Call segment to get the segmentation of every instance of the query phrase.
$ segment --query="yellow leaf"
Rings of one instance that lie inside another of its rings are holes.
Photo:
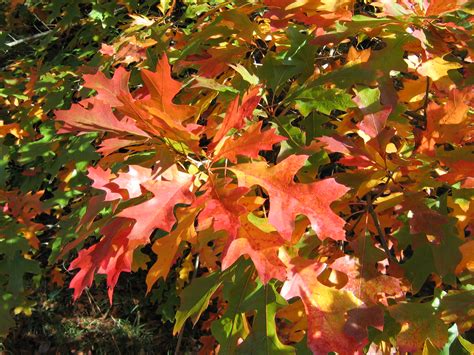
[[[463,67],[459,63],[449,62],[440,57],[436,57],[436,58],[429,60],[425,62],[419,67],[417,71],[422,75],[430,77],[434,82],[448,75],[448,71],[453,69],[457,69]]]
[[[352,0],[322,0],[318,1],[308,0],[298,0],[290,3],[284,10],[291,10],[302,7],[305,12],[314,13],[320,11],[335,12],[338,10],[349,7],[353,2]]]
[[[160,0],[160,3],[157,5],[158,9],[162,12],[163,16],[164,14],[165,16],[168,11],[170,6],[171,0]]]
[[[146,278],[147,288],[147,292],[149,292],[156,281],[161,278],[167,279],[166,278],[175,259],[180,243],[184,240],[190,242],[194,242],[196,238],[196,231],[194,227],[194,222],[199,210],[198,208],[191,209],[187,208],[177,209],[176,215],[178,222],[177,227],[165,237],[157,239],[152,246],[153,253],[157,254],[158,258],[154,265],[150,269]]]
[[[426,339],[425,341],[423,350],[422,355],[435,355],[439,354],[439,350],[434,346],[430,340],[431,339]]]
[[[399,101],[411,103],[418,102],[424,99],[426,92],[426,80],[419,79],[417,80],[409,80],[403,81],[403,89],[398,92]]]
[[[458,274],[464,270],[464,269],[468,269],[470,272],[474,272],[474,240],[470,240],[459,247],[460,250],[462,255],[462,259],[461,261],[456,268],[456,273]]]
[[[378,212],[382,212],[399,204],[404,200],[404,196],[402,192],[397,192],[383,197],[379,197],[373,202],[378,206],[374,209]]]
[[[350,66],[367,62],[368,61],[371,54],[371,49],[369,48],[359,51],[354,47],[350,47],[347,57],[347,65]]]
[[[133,18],[134,20],[131,25],[134,26],[139,26],[148,27],[152,26],[155,22],[154,20],[151,20],[146,17],[146,16],[130,14],[129,16]],[[162,0],[161,4],[163,2]]]
[[[192,253],[189,253],[187,257],[184,260],[179,270],[177,282],[177,289],[182,289],[187,282],[189,281],[189,277],[190,273],[194,270],[193,257]]]
[[[305,332],[307,328],[307,319],[302,301],[299,300],[279,310],[276,315],[279,318],[283,318],[289,321],[291,323],[284,323],[280,326],[279,331],[283,338],[291,342],[300,342],[304,338]]]

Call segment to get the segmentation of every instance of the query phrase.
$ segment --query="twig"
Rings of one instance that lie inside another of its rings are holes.
[[[423,120],[424,125],[424,129],[426,129],[427,123],[427,108],[429,100],[429,93],[430,81],[429,77],[426,77],[426,87],[425,98],[423,106],[423,114],[424,122]]]
[[[85,292],[91,305],[91,306],[95,306],[101,315],[103,315],[103,313],[102,311],[90,293],[88,289],[85,289]]]
[[[424,117],[423,115],[419,114],[414,111],[405,111],[404,113],[405,115],[420,121],[423,121]]]
[[[165,15],[165,17],[171,16],[172,15],[174,10],[176,6],[176,0],[173,0],[171,5],[164,15]]]
[[[51,30],[44,32],[33,35],[28,37],[10,42],[6,43],[6,46],[10,47],[14,47],[15,46],[31,40],[33,40],[47,35],[51,33],[53,31]]]
[[[33,14],[38,21],[47,29],[49,30],[50,28],[46,23],[33,12]]]
[[[383,230],[380,225],[378,217],[373,207],[372,203],[372,199],[370,193],[367,196],[367,209],[372,218],[373,221],[378,232],[380,238],[381,244],[388,258],[392,261],[396,263],[398,263],[397,259],[393,257],[389,250],[385,234]]]

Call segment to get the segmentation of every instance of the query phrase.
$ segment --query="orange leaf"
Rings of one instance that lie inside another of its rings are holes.
[[[270,199],[269,221],[286,240],[290,241],[295,225],[295,217],[300,214],[307,216],[313,229],[321,240],[328,238],[336,240],[345,240],[345,233],[343,229],[345,221],[334,213],[330,207],[331,203],[344,195],[349,189],[332,179],[321,180],[310,184],[295,183],[293,179],[298,170],[303,166],[308,157],[304,155],[292,155],[273,167],[268,167],[265,162],[259,162],[236,165],[228,169],[236,174],[240,186],[251,187],[255,185],[259,185],[266,189]]]
[[[260,150],[272,150],[273,145],[287,139],[287,138],[275,134],[275,129],[271,129],[261,132],[262,123],[264,122],[260,121],[257,123],[252,125],[247,129],[242,136],[235,138],[232,137],[224,141],[221,147],[217,146],[216,150],[217,152],[212,161],[216,161],[222,158],[226,158],[235,164],[237,161],[237,155],[247,156],[253,158],[257,158]]]

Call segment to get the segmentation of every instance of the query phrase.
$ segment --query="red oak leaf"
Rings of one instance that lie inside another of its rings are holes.
[[[396,343],[401,353],[407,352],[414,353],[422,350],[425,342],[428,338],[437,347],[440,349],[445,345],[448,340],[448,327],[440,318],[430,303],[399,303],[388,308],[390,314],[401,326],[401,331],[396,337]]]
[[[135,91],[132,96],[128,87],[128,83],[130,76],[130,72],[128,72],[123,68],[121,67],[116,70],[112,79],[108,79],[103,73],[99,72],[92,75],[85,74],[83,77],[85,81],[84,86],[95,90],[97,94],[92,100],[101,102],[115,108],[121,113],[134,119],[140,122],[148,119],[148,115],[145,110],[140,109],[136,103],[136,99],[143,98],[144,88]],[[89,101],[89,99],[85,99],[83,101]],[[146,124],[144,128],[149,128]]]
[[[182,84],[171,77],[171,68],[165,54],[157,63],[156,72],[152,72],[148,70],[142,70],[142,77],[146,88],[149,94],[136,101],[133,107],[136,111],[142,125],[152,132],[157,135],[165,136],[178,142],[185,142],[193,151],[199,151],[199,137],[196,132],[200,126],[192,122],[186,125],[185,121],[190,119],[196,111],[195,107],[188,105],[180,105],[173,102],[174,97],[178,94],[182,87]]]
[[[473,90],[471,86],[462,91],[455,89],[451,90],[449,94],[449,99],[445,105],[439,105],[432,101],[427,108],[427,117],[426,130],[422,131],[420,135],[420,145],[417,151],[429,155],[433,155],[436,144],[448,143],[454,145],[472,142],[474,138],[474,130],[472,127],[472,119],[468,114],[469,108],[472,104]]]
[[[361,274],[369,266],[360,264],[359,259],[347,255],[337,259],[329,266],[330,269],[341,273],[345,275],[347,280],[343,286],[344,290],[352,292],[355,296],[361,300],[369,307],[381,304],[388,306],[387,298],[398,299],[404,296],[403,288],[400,280],[391,276],[380,274],[373,277],[367,278]]]
[[[285,282],[281,291],[281,295],[288,300],[294,297],[299,297],[303,302],[308,322],[307,338],[309,348],[316,354],[326,354],[330,352],[336,352],[340,354],[355,354],[362,353],[362,349],[368,341],[364,339],[359,339],[347,334],[346,318],[350,310],[356,309],[363,303],[350,292],[325,286],[318,281],[318,276],[325,270],[325,265],[313,260],[309,260],[298,257],[291,260],[286,256],[282,260],[288,265],[288,281]],[[354,324],[349,324],[354,329]]]
[[[95,74],[87,74],[83,76],[84,82],[84,87],[86,87],[94,90],[98,93],[94,98],[113,107],[119,107],[124,105],[124,101],[128,100],[132,100],[132,98],[128,88],[128,84],[130,76],[130,72],[126,71],[123,67],[119,67],[114,73],[112,79],[109,79],[100,71]]]
[[[345,156],[340,159],[340,163],[349,166],[356,166],[362,168],[368,167],[374,165],[374,158],[369,155],[369,151],[363,149],[358,145],[351,141],[345,137],[335,135],[334,137],[328,137],[326,136],[318,138],[317,139],[324,144],[324,149],[325,149],[331,152],[339,152],[344,154]]]
[[[243,55],[245,52],[245,48],[238,46],[228,45],[224,47],[211,48],[200,54],[188,56],[185,61],[181,61],[181,66],[191,65],[199,67],[198,75],[208,78],[215,78],[217,77],[229,68],[229,63],[234,62],[236,57]]]
[[[474,175],[474,162],[466,160],[460,160],[450,163],[446,163],[449,167],[449,172],[446,174],[439,177],[438,180],[448,182],[449,184],[453,184],[459,181],[464,181],[461,187],[466,188],[472,188],[473,179]]]
[[[76,259],[71,262],[69,270],[73,270],[79,268],[80,270],[73,278],[70,283],[70,288],[74,288],[74,301],[78,298],[86,287],[91,287],[95,273],[103,274],[107,274],[107,284],[109,291],[109,296],[110,302],[112,302],[113,290],[121,272],[130,272],[132,259],[133,249],[129,248],[128,243],[128,236],[131,230],[131,221],[124,219],[113,219],[111,223],[102,228],[101,232],[104,236],[98,243],[86,249],[80,251]]]
[[[64,122],[64,126],[57,133],[68,133],[79,132],[80,134],[88,132],[106,131],[121,135],[127,135],[132,134],[145,137],[149,137],[147,133],[138,128],[134,120],[128,117],[125,117],[119,120],[112,111],[111,106],[100,101],[93,100],[93,106],[91,109],[87,109],[78,104],[73,104],[69,110],[60,110],[55,112],[56,118],[58,120]]]
[[[288,26],[288,20],[293,19],[308,25],[315,24],[322,28],[329,27],[339,20],[350,20],[352,14],[348,9],[351,5],[352,1],[311,1],[273,0],[265,0],[264,3],[270,10],[264,15],[271,20],[271,25],[276,28],[280,28]]]
[[[307,216],[313,229],[321,240],[328,238],[336,240],[345,240],[345,234],[344,229],[345,221],[334,213],[330,208],[330,204],[345,194],[350,189],[338,183],[332,178],[308,184],[294,183],[293,177],[304,164],[308,157],[304,155],[292,155],[273,167],[268,167],[265,162],[258,162],[236,165],[229,169],[236,174],[240,186],[251,187],[255,185],[259,185],[266,189],[270,199],[269,221],[286,240],[290,240],[295,226],[295,217],[300,214]]]
[[[370,307],[361,307],[349,310],[347,313],[347,320],[344,326],[344,333],[349,336],[355,339],[359,343],[368,343],[368,325],[378,329],[382,331],[384,323],[384,313],[382,308],[378,306],[372,306]]]
[[[278,250],[285,242],[277,232],[266,233],[250,222],[246,216],[241,216],[240,221],[240,226],[237,237],[231,241],[222,260],[222,270],[227,269],[243,255],[249,255],[254,264],[261,281],[265,284],[273,278],[283,281],[286,279],[286,267],[278,257]]]
[[[141,184],[146,182],[152,180],[152,169],[142,167],[138,165],[130,165],[128,173],[119,173],[117,178],[113,180],[113,183],[117,185],[122,189],[128,191],[128,198],[134,198],[138,197],[142,195]]]
[[[98,189],[105,191],[106,195],[105,197],[105,201],[111,201],[123,198],[117,186],[110,181],[116,177],[116,175],[112,173],[110,169],[104,170],[99,166],[95,167],[88,167],[88,176],[93,182],[92,187]]]
[[[121,272],[130,272],[134,249],[149,243],[149,237],[156,227],[169,232],[176,221],[173,211],[176,204],[180,203],[191,204],[194,196],[189,190],[192,184],[192,176],[176,171],[171,174],[173,180],[150,180],[141,184],[145,189],[153,193],[154,197],[140,204],[125,209],[116,216],[118,217],[102,229],[104,237],[100,242],[87,249],[80,252],[78,256],[71,264],[70,269],[81,269],[71,282],[71,288],[75,288],[74,295],[75,300],[80,296],[84,288],[91,285],[94,273],[106,274],[110,302],[112,302],[114,288]],[[135,221],[133,224],[130,219]]]
[[[413,194],[402,203],[403,211],[411,211],[412,216],[409,220],[410,230],[411,234],[425,233],[439,238],[438,241],[442,239],[444,235],[443,227],[449,222],[449,218],[447,216],[443,215],[437,211],[430,208],[425,204],[420,194]]]
[[[250,117],[260,101],[260,97],[258,94],[260,87],[257,86],[252,89],[243,96],[241,105],[239,97],[236,97],[231,103],[228,108],[224,119],[221,126],[215,135],[213,139],[213,143],[216,144],[228,133],[230,129],[234,128],[241,129],[244,125],[244,119]]]
[[[235,164],[237,161],[237,155],[247,156],[253,158],[257,158],[260,150],[271,150],[273,145],[287,139],[287,138],[275,134],[275,129],[271,129],[261,132],[262,123],[264,122],[260,121],[257,123],[252,125],[247,129],[242,136],[235,138],[232,137],[224,141],[221,147],[216,148],[217,153],[212,160],[216,161],[222,158],[226,158]]]
[[[250,190],[245,187],[232,188],[227,181],[222,184],[215,185],[211,179],[205,186],[206,192],[195,201],[194,205],[197,206],[203,205],[204,207],[198,218],[199,226],[207,226],[207,221],[212,220],[214,231],[226,230],[231,240],[235,238],[240,224],[240,215],[247,213],[246,208],[238,201]]]
[[[149,96],[140,101],[149,112],[163,120],[172,127],[177,124],[180,125],[194,114],[195,110],[194,106],[184,105],[178,105],[172,102],[174,98],[182,88],[182,84],[171,77],[171,69],[166,54],[157,63],[156,71],[152,72],[145,69],[141,72],[144,83],[149,92]]]
[[[455,11],[456,10],[464,5],[467,1],[468,0],[431,0],[426,11],[426,16],[435,16],[449,12]]]
[[[137,145],[144,142],[144,140],[136,139],[138,140],[132,139],[123,139],[115,137],[111,138],[104,139],[101,143],[100,148],[96,151],[104,156],[110,155],[110,154],[115,152],[120,149],[132,146]]]
[[[178,172],[176,179],[170,181],[162,180],[150,180],[141,184],[145,189],[153,193],[154,197],[151,199],[138,205],[130,207],[120,212],[117,216],[137,220],[130,234],[130,239],[147,240],[152,231],[157,228],[164,230],[169,232],[176,221],[173,211],[175,205],[179,203],[191,204],[194,195],[189,191],[192,184],[192,176],[182,172]]]

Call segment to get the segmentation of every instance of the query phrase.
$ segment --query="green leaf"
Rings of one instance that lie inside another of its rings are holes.
[[[456,324],[453,324],[448,330],[448,341],[441,351],[440,350],[439,355],[448,355],[452,353],[451,349],[456,341],[459,334],[458,329]]]
[[[278,309],[287,304],[285,300],[279,294],[276,290],[274,283],[270,283],[265,286],[261,286],[248,301],[248,306],[256,309],[251,333],[237,349],[237,354],[295,354],[295,348],[285,345],[279,340],[276,329],[275,316]]]
[[[290,79],[300,73],[300,71],[298,67],[292,63],[290,64],[284,62],[283,60],[279,59],[273,54],[269,53],[262,61],[262,66],[258,67],[256,71],[260,81],[265,83],[267,87],[273,90],[276,96],[280,93],[284,86],[284,85],[288,83]]]
[[[302,127],[306,134],[306,138],[308,143],[312,141],[314,138],[332,134],[331,129],[324,128],[324,124],[329,123],[329,117],[318,113],[313,110],[309,115],[305,117],[301,123],[301,127]]]
[[[173,332],[175,333],[179,332],[188,318],[191,318],[194,325],[196,323],[201,315],[207,307],[212,296],[222,283],[220,272],[215,272],[207,276],[199,278],[193,280],[192,283],[183,290],[180,296],[181,300],[181,304],[179,309],[176,314]]]
[[[458,339],[462,346],[471,354],[473,354],[474,352],[474,344],[473,344],[467,340],[462,337],[463,336],[458,336]]]
[[[247,335],[247,321],[244,313],[249,310],[248,303],[254,293],[258,291],[258,285],[252,279],[255,270],[252,265],[241,258],[238,262],[238,265],[233,273],[225,279],[223,288],[224,298],[228,303],[228,308],[221,318],[213,322],[211,326],[212,333],[220,345],[220,351],[224,354],[233,354],[235,352],[239,338],[245,338]]]
[[[24,278],[25,274],[29,273],[36,274],[40,273],[39,263],[37,261],[24,258],[19,251],[14,254],[6,255],[0,262],[0,274],[4,274],[8,276],[8,283],[6,289],[9,293],[16,295],[24,291]]]
[[[281,160],[290,155],[300,151],[306,144],[306,137],[305,132],[298,127],[291,124],[297,117],[290,115],[282,117],[275,117],[275,121],[277,124],[277,133],[288,138],[288,140],[281,142],[281,147],[278,159]]]
[[[21,164],[27,164],[32,162],[39,157],[41,157],[46,160],[50,160],[54,158],[55,154],[51,147],[53,142],[57,139],[54,139],[55,135],[54,122],[50,121],[43,124],[40,129],[40,132],[43,137],[37,141],[31,142],[21,146],[19,150],[20,156],[18,160]]]
[[[3,294],[0,297],[0,337],[7,336],[9,329],[15,325],[15,323],[11,315],[11,309],[17,304],[14,296],[10,293],[3,293],[3,290],[2,291]]]
[[[301,355],[311,355],[313,354],[309,348],[308,349],[307,340],[307,336],[305,335],[303,339],[295,345],[296,354]]]
[[[307,32],[306,28],[300,28],[296,26],[290,26],[287,31],[288,40],[290,41],[290,49],[283,56],[283,63],[296,66],[299,72],[298,74],[302,76],[303,81],[311,75],[314,71],[314,59],[316,51],[316,47],[310,44],[314,37]]]
[[[305,118],[307,116],[314,110],[318,111],[324,114],[329,115],[334,109],[345,111],[349,108],[357,106],[352,100],[350,95],[339,89],[333,88],[329,89],[322,86],[318,86],[306,90],[302,92],[295,98],[296,107]]]
[[[463,241],[458,238],[455,226],[451,224],[443,226],[444,235],[439,244],[429,242],[424,235],[413,235],[412,238],[417,238],[419,243],[410,259],[401,266],[405,270],[407,279],[411,281],[414,294],[417,293],[421,288],[430,274],[434,272],[438,274],[442,278],[445,283],[453,285],[457,282],[454,273],[455,269],[461,259],[461,255],[459,248]]]
[[[355,100],[359,103],[359,107],[363,108],[365,113],[374,113],[379,111],[383,108],[380,102],[380,92],[379,88],[364,87],[360,90],[356,90],[356,95]]]
[[[0,188],[5,188],[5,185],[8,178],[7,169],[9,158],[8,149],[9,148],[0,143]]]
[[[448,341],[448,327],[439,318],[433,307],[430,303],[399,303],[389,308],[390,315],[401,325],[400,333],[396,336],[397,344],[400,348],[400,351],[414,351],[422,347],[426,339],[430,339],[433,344],[438,348],[442,348]]]

